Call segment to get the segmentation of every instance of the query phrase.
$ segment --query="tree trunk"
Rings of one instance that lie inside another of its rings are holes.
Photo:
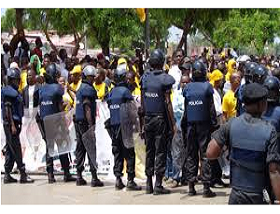
[[[47,40],[49,43],[51,47],[56,53],[58,56],[59,54],[59,53],[56,47],[51,40],[48,34],[48,33],[47,29],[43,29],[45,35]]]
[[[22,32],[23,30],[23,21],[24,9],[16,9],[16,23],[17,33]]]
[[[183,44],[185,44],[186,39],[189,32],[194,21],[195,15],[195,8],[190,16],[189,14],[185,19],[184,27],[183,30],[183,34],[179,43],[177,47],[177,49],[178,49],[182,48]]]
[[[159,48],[160,48],[161,43],[161,39],[159,34],[157,32],[156,34],[156,49]]]
[[[15,51],[17,49],[18,45],[19,42],[24,40],[25,36],[24,33],[23,22],[24,9],[16,9],[16,24],[17,32],[13,37],[10,43],[11,49],[10,51],[11,57],[14,57]]]
[[[102,49],[102,53],[106,56],[109,56],[110,53],[109,48],[109,43],[107,44],[103,44],[101,45]]]

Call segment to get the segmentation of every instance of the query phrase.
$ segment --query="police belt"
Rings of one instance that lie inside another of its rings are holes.
[[[145,113],[145,118],[146,116],[149,117],[154,117],[159,116],[160,117],[164,117],[167,115],[163,112],[153,113],[149,112],[147,113]]]

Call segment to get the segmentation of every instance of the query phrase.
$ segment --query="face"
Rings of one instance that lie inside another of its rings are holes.
[[[76,84],[79,82],[80,78],[80,74],[76,73],[72,75],[72,79],[75,85]]]
[[[34,70],[29,70],[27,74],[27,81],[28,85],[32,85],[35,84],[36,80],[36,75]]]
[[[35,57],[33,63],[35,66],[38,64],[38,59],[39,58]]]
[[[50,59],[47,57],[45,57],[43,61],[43,66],[46,68],[50,63]]]
[[[65,85],[65,78],[64,77],[60,77],[58,80],[58,83],[64,87]]]
[[[179,64],[183,57],[183,55],[182,51],[177,51],[175,55],[175,59],[174,60],[176,64]]]
[[[134,80],[135,80],[134,76],[130,73],[127,73],[126,77],[129,84],[134,84]]]

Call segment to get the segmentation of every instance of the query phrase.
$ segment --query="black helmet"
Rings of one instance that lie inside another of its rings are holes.
[[[160,49],[156,49],[152,51],[150,56],[149,59],[149,63],[152,68],[159,67],[163,67],[165,59],[164,54]]]
[[[58,69],[57,65],[54,63],[52,63],[48,65],[46,69],[46,73],[43,75],[46,77],[46,81],[47,83],[51,83],[56,82],[56,78],[59,77],[60,73],[60,71]]]
[[[7,71],[7,75],[8,79],[20,79],[20,70],[17,68],[8,68]]]
[[[268,97],[267,101],[270,102],[278,102],[280,94],[280,82],[277,77],[272,76],[268,76],[265,80],[263,84],[268,90]]]
[[[259,66],[257,63],[253,62],[247,62],[246,64],[245,62],[244,71],[244,75],[246,83],[252,83],[253,81],[253,76],[255,72],[255,68]]]
[[[196,81],[199,77],[199,79],[207,77],[206,76],[206,69],[205,65],[201,62],[199,61],[195,61],[193,65],[193,69],[192,74],[193,77]]]
[[[265,66],[261,65],[260,65],[256,67],[255,67],[253,75],[253,82],[257,82],[258,83],[263,84],[264,81],[268,74],[268,70]]]
[[[124,69],[119,69],[117,68],[114,72],[114,82],[117,83],[125,82],[126,80],[126,75],[127,71]]]

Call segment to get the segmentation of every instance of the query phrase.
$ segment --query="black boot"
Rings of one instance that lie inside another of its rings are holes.
[[[127,183],[127,185],[126,189],[129,191],[138,191],[142,189],[140,185],[139,187],[134,181],[134,179],[129,179]]]
[[[57,182],[56,181],[54,177],[54,174],[52,173],[48,173],[48,182],[49,184]]]
[[[193,196],[196,195],[196,191],[194,185],[195,187],[194,182],[189,182],[189,190],[188,194],[189,196]]]
[[[35,181],[29,177],[26,173],[27,172],[21,172],[20,179],[20,183],[32,183]]]
[[[84,180],[82,176],[82,172],[77,172],[76,186],[83,186],[87,184],[86,180],[85,179]]]
[[[9,174],[11,173],[5,173],[4,180],[4,184],[12,183],[16,183],[17,181],[18,180],[14,178]]]
[[[206,183],[202,185],[204,185],[203,193],[203,197],[205,198],[209,198],[214,197],[217,195],[215,193],[211,191],[210,186],[211,185]]]
[[[125,186],[123,183],[121,178],[119,177],[117,177],[115,185],[115,188],[116,190],[120,190],[124,188]]]
[[[153,185],[152,176],[148,176],[147,178],[146,185],[146,194],[152,194],[153,192]]]
[[[76,181],[76,177],[75,179],[70,173],[68,169],[67,169],[65,170],[64,171],[64,182],[71,182]]]
[[[153,193],[155,195],[167,194],[170,194],[170,190],[166,189],[162,186],[162,176],[158,176],[157,174],[156,179],[155,185]]]
[[[104,183],[98,179],[97,174],[96,172],[91,172],[92,176],[91,185],[91,187],[100,187],[104,186]]]

